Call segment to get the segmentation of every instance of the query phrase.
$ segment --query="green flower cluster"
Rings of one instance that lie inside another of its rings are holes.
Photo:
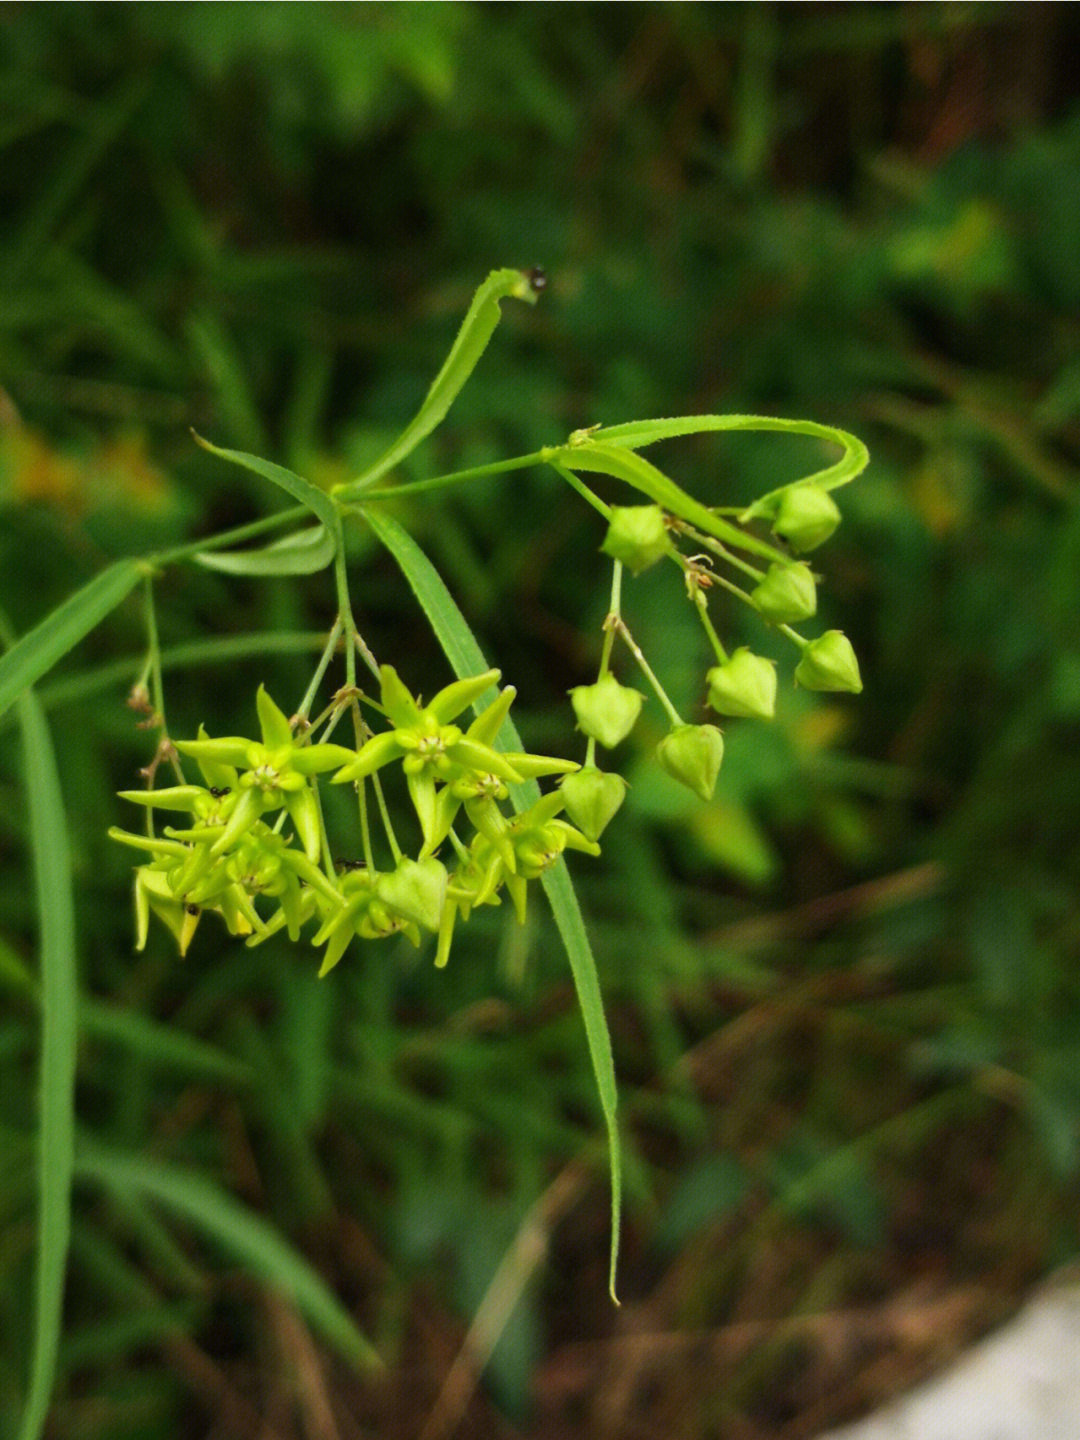
[[[569,848],[596,855],[600,847],[559,816],[565,802],[557,790],[519,814],[507,813],[509,786],[542,776],[567,774],[580,768],[572,761],[493,748],[516,693],[507,686],[465,730],[453,722],[501,678],[496,669],[440,689],[427,705],[412,696],[391,666],[382,666],[379,704],[390,728],[371,733],[355,748],[311,740],[307,727],[293,725],[261,686],[256,697],[261,738],[227,737],[174,742],[177,752],[196,761],[204,783],[121,792],[122,797],[151,811],[148,835],[112,828],[111,837],[149,856],[135,871],[136,945],[144,948],[151,914],[164,922],[185,954],[204,912],[218,914],[229,933],[256,945],[283,928],[296,941],[306,923],[316,923],[313,944],[325,947],[320,975],[338,963],[354,937],[373,940],[401,932],[418,946],[424,930],[437,935],[436,964],[446,964],[456,922],[481,905],[498,903],[505,888],[520,919],[524,920],[527,888]],[[377,771],[399,762],[422,836],[416,858],[401,853],[378,789],[393,865],[380,870],[373,861],[363,788]],[[354,784],[359,792],[365,861],[334,863],[319,800],[318,777],[332,773],[334,784]],[[188,824],[153,833],[152,814],[157,810],[187,816]],[[438,855],[447,843],[453,853],[450,869]],[[464,819],[473,833],[458,835]],[[333,709],[357,702],[352,694]]]

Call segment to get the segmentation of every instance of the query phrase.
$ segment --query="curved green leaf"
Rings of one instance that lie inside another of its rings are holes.
[[[300,476],[272,462],[250,454],[218,447],[200,436],[193,429],[192,434],[197,444],[206,451],[252,472],[280,487],[294,498],[307,506],[322,522],[332,534],[336,523],[336,508],[328,494]]]
[[[133,1194],[153,1200],[194,1224],[260,1277],[283,1293],[342,1355],[353,1363],[366,1368],[381,1367],[382,1360],[322,1278],[271,1224],[204,1177],[168,1163],[113,1153],[81,1140],[76,1163],[76,1173],[121,1194]]]
[[[193,558],[206,568],[232,574],[252,576],[279,576],[313,574],[332,564],[335,552],[335,541],[332,533],[324,524],[287,536],[266,547],[247,551],[205,551],[196,553]]]
[[[589,442],[609,446],[637,448],[662,440],[707,432],[736,431],[793,433],[824,440],[840,446],[845,453],[838,462],[805,478],[804,483],[813,483],[822,488],[830,489],[849,482],[864,470],[869,462],[868,448],[858,437],[840,429],[814,422],[753,415],[700,415],[665,419],[657,419],[599,428],[591,433]]]
[[[23,737],[29,816],[41,944],[42,1045],[38,1161],[39,1217],[33,1359],[28,1393],[18,1440],[38,1440],[46,1421],[54,1379],[62,1322],[63,1299],[70,1233],[70,1202],[74,1149],[74,1122],[77,1022],[77,992],[75,922],[66,816],[51,738],[42,707],[31,690],[18,700]]]
[[[32,629],[19,638],[0,658],[0,716],[26,690],[82,639],[126,597],[146,572],[146,565],[134,558],[113,563],[73,594]]]
[[[533,304],[538,296],[527,274],[515,269],[493,271],[477,290],[447,358],[434,380],[417,414],[391,446],[357,479],[342,488],[341,497],[346,500],[358,496],[410,453],[444,418],[457,395],[473,371],[501,317],[500,301],[510,296]]]
[[[771,560],[785,561],[788,557],[777,548],[751,535],[719,516],[688,494],[654,465],[631,449],[588,443],[562,447],[545,457],[566,466],[570,471],[585,470],[605,474],[623,481],[647,495],[666,510],[729,545]]]
[[[610,1289],[614,1300],[621,1211],[621,1150],[616,1118],[617,1094],[613,1057],[596,967],[574,888],[565,862],[561,858],[541,879],[571,966],[608,1137],[612,1196],[610,1271]],[[459,678],[480,673],[489,668],[475,636],[437,571],[414,540],[393,518],[380,509],[361,512],[378,538],[390,550],[418,599],[449,662]],[[523,810],[540,798],[539,786],[532,780],[509,787],[515,810]],[[512,721],[507,717],[498,736],[507,749],[520,750],[524,747]],[[475,702],[478,714],[489,702],[493,692]]]

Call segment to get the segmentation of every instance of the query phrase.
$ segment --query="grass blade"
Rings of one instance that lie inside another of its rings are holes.
[[[483,672],[490,668],[476,639],[444,582],[412,536],[397,522],[381,509],[362,511],[363,518],[379,539],[393,555],[426,615],[451,667],[458,678]],[[496,696],[494,687],[476,701],[474,708],[478,714]],[[507,736],[513,731],[512,748],[520,748],[512,722],[508,718],[500,735]]]
[[[324,1281],[273,1225],[204,1177],[166,1162],[113,1153],[88,1142],[80,1142],[76,1166],[77,1174],[124,1196],[139,1196],[156,1202],[193,1224],[248,1267],[253,1272],[288,1298],[324,1338],[352,1363],[368,1369],[382,1366],[380,1357]]]
[[[210,1080],[229,1085],[242,1085],[251,1081],[251,1069],[244,1061],[212,1044],[175,1027],[163,1024],[139,1013],[87,998],[80,1009],[84,1036],[121,1047],[139,1059],[147,1068],[172,1070],[189,1079]]]
[[[503,269],[491,273],[476,292],[449,354],[431,386],[418,413],[383,455],[356,480],[344,487],[341,493],[343,500],[355,497],[374,483],[403,459],[440,423],[481,357],[501,317],[500,301],[510,296],[535,304],[537,292],[526,273],[513,269]]]
[[[21,637],[0,658],[0,716],[25,691],[83,638],[123,600],[145,573],[145,564],[133,558],[113,563],[73,594],[36,626]]]
[[[298,501],[306,505],[323,523],[331,534],[336,534],[337,512],[334,503],[326,493],[300,476],[272,462],[250,454],[219,447],[192,431],[192,435],[199,446],[211,454],[251,471],[281,488]]]
[[[54,1381],[61,1328],[64,1289],[70,1233],[70,1202],[74,1146],[74,1100],[77,1030],[77,983],[75,953],[75,920],[66,818],[51,738],[42,707],[30,690],[18,700],[24,747],[30,829],[41,943],[42,1030],[40,1121],[38,1144],[39,1220],[33,1355],[28,1393],[18,1440],[38,1440],[46,1421]]]
[[[608,1137],[612,1195],[610,1289],[614,1300],[621,1210],[621,1152],[616,1118],[617,1094],[612,1051],[595,962],[568,869],[562,859],[541,877],[569,960],[579,1002]],[[437,571],[410,535],[391,517],[378,509],[363,512],[365,520],[393,555],[421,605],[456,675],[460,678],[489,669],[475,636]],[[522,810],[539,798],[539,788],[533,780],[526,785],[510,787],[515,809]],[[507,718],[500,735],[510,749],[523,749],[514,724]],[[490,693],[476,702],[478,712],[490,700]]]

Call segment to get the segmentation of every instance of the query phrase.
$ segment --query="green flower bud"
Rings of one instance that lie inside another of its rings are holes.
[[[611,508],[609,527],[601,548],[604,553],[626,565],[635,575],[655,564],[672,548],[661,507],[655,505],[626,507],[615,506]]]
[[[725,662],[713,668],[707,673],[708,703],[718,714],[736,717],[770,719],[774,716],[777,683],[774,662],[754,654],[747,647],[741,647]]]
[[[392,910],[406,919],[433,932],[438,931],[446,898],[449,877],[445,868],[434,856],[418,861],[402,858],[393,872],[380,875],[376,883],[377,896]]]
[[[579,727],[589,738],[594,738],[607,748],[612,748],[628,736],[638,719],[644,698],[640,692],[620,684],[611,673],[607,673],[593,685],[575,687],[569,691]]]
[[[775,624],[792,624],[812,617],[816,611],[816,591],[814,578],[806,562],[772,563],[765,577],[751,592],[751,599],[763,617]]]
[[[797,484],[785,489],[780,495],[774,516],[773,533],[788,542],[796,551],[805,552],[816,548],[830,537],[840,523],[841,513],[829,493],[817,485]]]
[[[657,746],[656,755],[658,761],[667,774],[693,791],[704,801],[710,800],[714,792],[724,748],[721,732],[714,726],[686,724],[673,729]]]
[[[561,783],[560,790],[567,814],[574,825],[591,841],[597,841],[623,803],[628,783],[618,774],[601,772],[595,765],[566,776]]]
[[[795,681],[807,689],[819,691],[838,691],[861,693],[863,686],[856,657],[848,638],[840,630],[830,630],[806,645],[795,671]]]

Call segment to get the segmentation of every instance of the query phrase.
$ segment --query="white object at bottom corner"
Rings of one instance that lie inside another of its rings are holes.
[[[861,1421],[830,1432],[818,1440],[1080,1440],[1080,1285],[1073,1276],[1067,1286],[1045,1289],[1010,1322],[975,1345],[949,1369]]]

